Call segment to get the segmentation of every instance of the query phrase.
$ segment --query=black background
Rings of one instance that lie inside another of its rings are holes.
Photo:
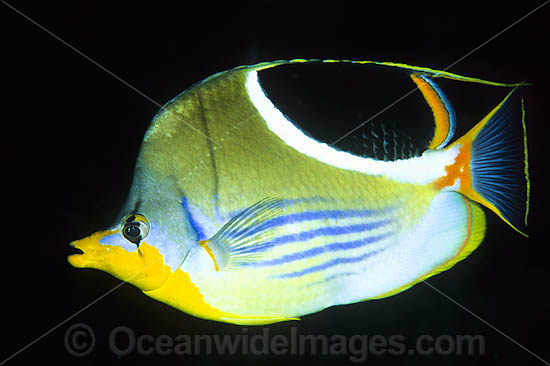
[[[126,197],[140,140],[159,107],[2,3],[3,59],[8,63],[3,67],[2,134],[4,213],[2,242],[2,321],[1,362],[119,284],[117,280],[99,271],[74,269],[65,260],[68,242],[105,227],[114,217]],[[417,2],[333,2],[321,3],[247,2],[208,2],[154,3],[78,1],[62,3],[10,1],[11,5],[161,105],[198,80],[235,66],[276,59],[319,58],[385,60],[444,69],[536,7],[542,2],[458,2],[446,5]],[[546,215],[548,60],[546,51],[549,31],[550,9],[547,5],[453,66],[449,71],[499,81],[529,81],[535,84],[525,90],[532,189],[530,239],[525,239],[488,212],[488,236],[477,251],[453,269],[432,278],[428,282],[542,358],[550,360],[548,348],[548,242],[544,234]],[[6,365],[52,360],[74,364],[231,364],[348,363],[348,357],[271,355],[191,356],[130,355],[119,358],[109,350],[108,335],[118,325],[128,326],[138,335],[242,334],[241,327],[197,319],[149,299],[131,286],[124,284],[9,360]],[[421,335],[483,334],[486,342],[485,356],[412,356],[370,355],[365,362],[373,364],[544,364],[522,348],[423,283],[405,292],[387,299],[332,308],[303,318],[300,322],[269,325],[270,334],[289,334],[290,327],[297,326],[300,334],[329,335],[405,335],[409,346]],[[64,336],[69,326],[81,322],[93,328],[96,336],[96,347],[87,357],[77,358],[65,351]],[[263,327],[249,328],[249,335],[261,334]]]

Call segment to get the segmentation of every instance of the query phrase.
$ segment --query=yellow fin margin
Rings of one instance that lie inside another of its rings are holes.
[[[268,62],[264,62],[253,65],[236,67],[232,70],[245,69],[261,70],[274,67],[285,64],[304,63],[314,62],[333,63],[371,64],[393,67],[406,70],[410,70],[413,73],[423,75],[429,75],[434,78],[443,78],[466,82],[469,82],[494,86],[511,87],[523,85],[529,85],[525,82],[517,83],[503,83],[459,75],[445,71],[422,67],[415,66],[402,63],[376,61],[364,60],[355,60],[315,59],[292,59],[290,60],[279,60]]]

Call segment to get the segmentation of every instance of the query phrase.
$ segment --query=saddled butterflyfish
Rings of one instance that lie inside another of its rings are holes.
[[[392,296],[442,271],[449,269],[472,253],[484,239],[486,224],[483,207],[493,212],[518,233],[526,235],[529,194],[524,104],[520,91],[522,83],[504,84],[411,65],[371,61],[291,60],[244,66],[210,76],[172,99],[156,114],[142,141],[127,202],[113,226],[71,243],[76,253],[67,258],[72,267],[100,269],[139,288],[150,297],[196,317],[243,325],[265,324],[295,319],[333,306]],[[429,117],[429,139],[416,154],[389,131],[380,132],[372,123],[362,126],[373,131],[365,134],[364,153],[339,148],[337,144],[322,141],[299,127],[301,123],[280,109],[263,87],[261,73],[289,65],[299,68],[312,64],[327,68],[343,64],[387,70],[396,70],[416,92]],[[492,85],[508,93],[483,111],[483,119],[471,121],[471,130],[453,140],[458,115],[441,86],[443,82],[474,86]]]

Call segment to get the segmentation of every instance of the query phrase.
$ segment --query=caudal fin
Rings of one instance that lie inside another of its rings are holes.
[[[529,209],[529,197],[530,187],[528,171],[528,160],[525,121],[525,113],[523,99],[519,92],[519,87],[516,87],[484,118],[468,132],[446,149],[459,149],[454,164],[446,167],[447,175],[434,183],[441,188],[452,187],[469,198],[481,204],[490,209],[522,235],[526,235],[527,218]]]

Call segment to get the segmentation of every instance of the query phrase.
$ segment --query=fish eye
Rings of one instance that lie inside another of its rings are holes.
[[[137,214],[133,214],[125,217],[122,221],[121,233],[125,239],[139,246],[140,242],[146,237],[149,231],[149,225],[147,219],[142,215]]]

